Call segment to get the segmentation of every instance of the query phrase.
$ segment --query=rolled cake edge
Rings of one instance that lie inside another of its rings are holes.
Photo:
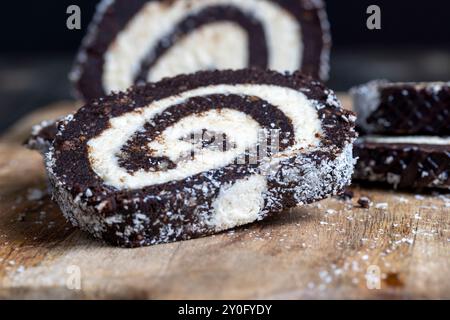
[[[211,225],[211,217],[204,217],[201,226],[188,224],[180,226],[171,226],[171,231],[167,231],[167,225],[160,222],[153,222],[153,227],[159,228],[160,232],[156,234],[145,234],[143,223],[149,222],[149,213],[135,212],[125,217],[118,211],[106,216],[103,209],[99,206],[94,207],[87,204],[80,195],[74,197],[70,191],[59,181],[53,170],[54,161],[52,147],[46,156],[46,169],[53,192],[53,197],[60,207],[65,218],[73,225],[90,234],[97,239],[101,239],[112,245],[129,248],[146,246],[198,238],[224,231],[265,219],[270,216],[278,214],[290,208],[315,202],[338,194],[350,184],[356,160],[353,156],[353,144],[348,143],[334,159],[323,159],[319,162],[299,153],[295,159],[288,159],[288,163],[293,160],[290,166],[283,166],[267,180],[276,179],[282,170],[284,176],[287,169],[291,175],[289,181],[295,181],[295,185],[285,188],[272,188],[262,193],[265,203],[255,219],[244,223],[238,223],[219,229]],[[172,214],[182,214],[184,207],[172,208]],[[157,221],[164,220],[166,212],[159,212]],[[117,232],[121,227],[125,227],[128,232]],[[124,222],[124,220],[133,221],[131,225]],[[286,193],[290,193],[289,197]]]
[[[333,44],[331,29],[325,2],[322,0],[318,1],[312,1],[314,7],[318,12],[320,22],[322,31],[322,48],[321,52],[319,69],[318,73],[320,81],[328,81],[330,78],[330,71],[331,67],[330,65],[331,51]]]
[[[99,23],[101,22],[109,8],[113,5],[116,0],[101,0],[96,6],[94,15],[91,22],[89,24],[86,34],[83,39],[80,47],[76,55],[68,76],[69,81],[72,83],[72,93],[77,99],[84,100],[85,98],[81,91],[78,87],[78,84],[84,72],[84,66],[88,58],[86,51],[91,47],[95,39],[98,35],[99,31]]]

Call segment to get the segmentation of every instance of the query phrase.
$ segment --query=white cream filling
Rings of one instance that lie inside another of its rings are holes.
[[[426,136],[400,136],[396,137],[376,136],[368,136],[360,139],[365,142],[382,143],[395,144],[399,143],[412,144],[417,144],[440,145],[450,145],[450,137]]]
[[[189,15],[197,13],[210,6],[219,5],[229,5],[237,8],[261,22],[265,31],[269,55],[269,69],[281,71],[293,71],[300,68],[303,52],[303,46],[301,40],[301,28],[295,17],[271,0],[178,0],[171,4],[159,1],[149,1],[118,35],[105,54],[105,60],[103,70],[103,85],[106,92],[122,90],[131,86],[142,61],[148,52],[154,48],[159,41],[173,31],[173,27]],[[205,69],[205,61],[208,69],[242,68],[248,64],[241,65],[248,54],[243,55],[243,50],[247,50],[247,37],[243,37],[241,32],[236,31],[237,26],[233,26],[230,34],[230,25],[210,25],[213,30],[210,34],[204,31],[197,32],[188,39],[183,40],[173,50],[169,50],[167,59],[161,58],[162,62],[149,72],[148,79],[153,81],[165,77]],[[222,29],[222,33],[216,33],[217,29]],[[195,53],[187,52],[195,48]],[[211,43],[212,35],[216,40]],[[219,49],[224,52],[218,54]],[[220,41],[224,43],[217,46]]]
[[[176,75],[182,73],[193,73],[199,70],[205,70],[216,69],[219,62],[221,69],[241,69],[246,67],[248,63],[248,54],[247,50],[248,36],[246,32],[235,23],[227,22],[220,22],[207,25],[198,29],[181,39],[162,56],[153,67],[148,77],[148,81],[155,82],[167,76]],[[229,51],[232,47],[232,52]]]
[[[264,205],[264,192],[267,191],[267,182],[265,177],[260,175],[255,175],[244,179],[240,180],[231,185],[224,186],[221,190],[219,195],[212,204],[213,209],[214,209],[212,217],[209,223],[214,226],[216,231],[224,230],[256,221],[260,218],[260,212]]]
[[[120,189],[136,189],[151,185],[164,183],[175,180],[180,180],[199,173],[228,165],[242,149],[256,143],[259,126],[247,114],[227,109],[222,109],[223,113],[212,111],[182,119],[176,124],[164,131],[152,146],[156,148],[155,152],[174,158],[186,151],[187,146],[180,147],[179,151],[173,149],[182,144],[171,145],[177,139],[192,133],[192,129],[198,129],[204,125],[213,130],[218,129],[236,141],[237,147],[229,152],[215,151],[220,154],[215,156],[210,155],[211,150],[203,150],[205,157],[200,157],[186,163],[179,163],[176,169],[164,171],[148,172],[141,170],[131,174],[119,165],[117,156],[125,143],[137,132],[143,129],[146,122],[151,122],[153,118],[171,106],[181,104],[190,98],[215,94],[255,96],[266,101],[281,110],[292,123],[295,136],[295,144],[290,149],[310,148],[318,145],[320,141],[315,134],[321,134],[321,124],[312,102],[302,93],[293,89],[269,85],[218,85],[205,87],[183,92],[179,95],[156,101],[147,106],[109,120],[109,128],[88,142],[89,159],[95,173],[103,179],[104,183]]]
[[[149,144],[154,156],[167,157],[172,161],[177,163],[177,168],[178,176],[182,178],[201,172],[206,168],[217,168],[232,161],[245,152],[246,148],[250,147],[258,142],[258,131],[260,128],[259,124],[249,116],[244,113],[231,109],[222,109],[220,112],[216,110],[211,110],[199,115],[193,115],[182,119],[173,126],[166,129],[158,139]],[[208,148],[195,148],[194,159],[188,161],[181,161],[179,160],[191,156],[191,152],[193,148],[192,142],[180,139],[192,132],[202,132],[203,128],[209,131],[226,132],[229,139],[235,142],[234,147],[227,151]]]

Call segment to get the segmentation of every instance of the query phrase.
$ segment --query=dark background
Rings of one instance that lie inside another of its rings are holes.
[[[333,42],[331,78],[327,85],[336,90],[347,90],[350,86],[376,78],[387,78],[394,81],[415,81],[450,80],[450,1],[440,0],[388,0],[378,1],[356,0],[327,0],[328,13],[333,35]],[[71,98],[70,85],[66,78],[74,56],[94,11],[97,1],[93,0],[73,1],[63,0],[29,1],[2,2],[0,25],[2,40],[0,44],[0,131],[7,127],[30,110],[58,100]],[[66,27],[66,8],[72,4],[80,5],[82,12],[82,30],[69,31]],[[380,5],[382,14],[382,30],[367,30],[366,25],[366,8],[372,4]]]

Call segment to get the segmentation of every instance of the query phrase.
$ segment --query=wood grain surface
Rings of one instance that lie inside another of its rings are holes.
[[[33,114],[23,120],[0,140],[0,298],[18,298],[135,299],[317,299],[321,298],[386,299],[450,298],[450,194],[418,194],[352,187],[355,194],[353,199],[346,201],[334,198],[312,205],[291,210],[269,220],[232,231],[205,238],[138,249],[124,249],[111,247],[93,239],[67,224],[48,194],[41,155],[25,149],[20,145],[32,124],[48,117],[54,118],[74,109],[77,104],[63,103]],[[362,208],[356,203],[360,196],[367,196],[373,202],[369,209]]]

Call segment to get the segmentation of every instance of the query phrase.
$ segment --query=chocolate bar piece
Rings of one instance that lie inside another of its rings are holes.
[[[46,166],[56,200],[67,218],[75,225],[112,244],[129,247],[143,246],[204,236],[263,219],[291,207],[319,200],[342,191],[350,182],[354,164],[352,144],[356,136],[354,129],[355,116],[342,108],[333,92],[316,81],[297,73],[290,75],[267,71],[246,69],[235,71],[208,71],[168,78],[157,83],[134,87],[125,93],[117,93],[91,102],[63,122],[46,158]]]
[[[225,69],[239,69],[251,66],[283,72],[300,70],[309,75],[326,79],[328,75],[331,39],[325,7],[322,0],[170,0],[102,0],[81,48],[71,77],[83,99],[96,98],[117,90],[124,90],[136,83],[157,81],[163,78],[202,70]]]
[[[433,188],[450,189],[450,138],[419,136],[388,137],[376,136],[367,136],[357,140],[355,144],[355,156],[359,158],[355,170],[354,179],[359,180],[375,182],[383,182],[391,185],[395,188],[417,189],[424,188]]]
[[[390,83],[384,80],[376,80],[352,89],[350,92],[353,98],[354,109],[358,116],[357,125],[360,130],[368,134],[393,135],[427,135],[446,136],[450,135],[450,82],[412,83]]]

